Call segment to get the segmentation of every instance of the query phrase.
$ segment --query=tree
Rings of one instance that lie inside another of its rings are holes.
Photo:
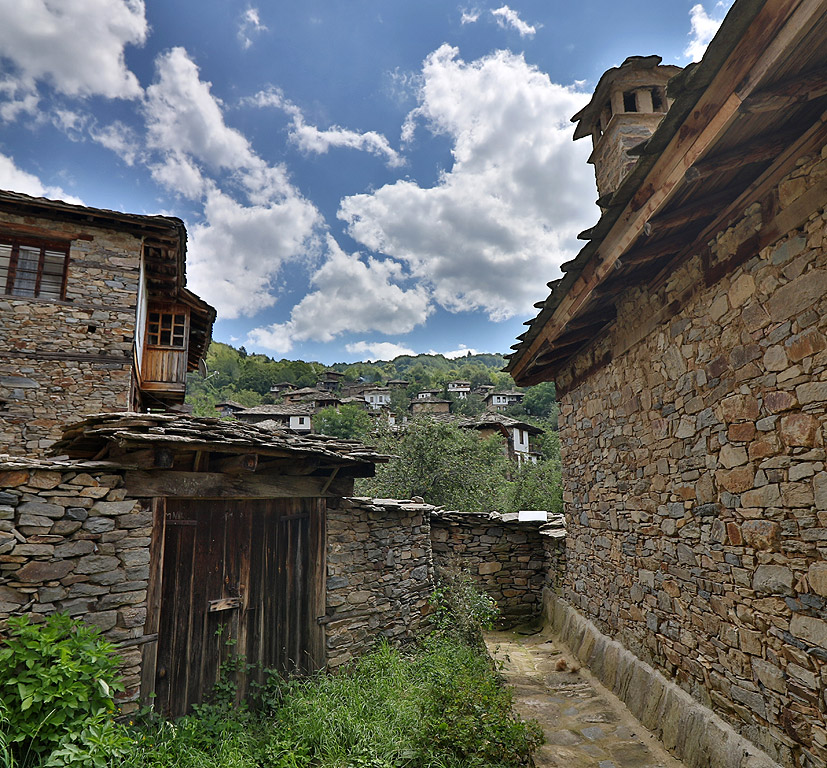
[[[420,495],[427,503],[468,512],[482,513],[503,508],[508,488],[506,476],[512,464],[503,453],[501,439],[497,436],[484,440],[474,431],[461,429],[453,424],[435,421],[428,416],[410,421],[405,428],[399,431],[385,430],[378,435],[378,449],[394,457],[386,464],[378,465],[375,477],[358,481],[358,494],[379,497],[409,498]]]
[[[525,392],[522,404],[526,414],[537,417],[556,420],[558,405],[556,399],[556,388],[554,382],[543,382],[535,386],[528,388]]]
[[[551,459],[539,461],[535,464],[530,462],[524,462],[513,475],[513,481],[510,486],[506,508],[508,512],[518,512],[522,510],[542,510],[561,514],[563,510],[560,460]]]
[[[315,430],[324,434],[342,438],[363,439],[371,429],[372,421],[369,415],[359,406],[348,404],[338,408],[328,407],[321,410],[313,418]]]

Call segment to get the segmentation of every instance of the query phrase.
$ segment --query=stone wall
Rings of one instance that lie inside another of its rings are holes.
[[[63,612],[99,627],[108,640],[122,644],[123,673],[126,692],[120,696],[120,706],[127,712],[135,708],[139,691],[141,652],[129,643],[142,637],[145,620],[152,516],[143,503],[125,498],[121,476],[110,469],[88,469],[66,462],[52,462],[5,458],[0,463],[0,622],[11,614],[28,612],[37,615]]]
[[[558,571],[560,550],[564,548],[564,540],[541,532],[541,523],[503,519],[499,514],[475,515],[452,512],[435,512],[431,518],[431,535],[434,563],[437,568],[461,568],[469,572],[483,591],[497,602],[503,626],[511,626],[539,615],[542,610],[542,590],[545,585],[555,588]]]
[[[428,600],[433,588],[433,570],[430,539],[430,514],[434,507],[410,501],[351,499],[342,499],[338,507],[328,509],[327,542],[327,576],[326,642],[329,668],[335,668],[374,646],[381,637],[397,643],[415,637],[423,627],[428,611]]]
[[[69,412],[78,414],[127,409],[129,401],[141,244],[133,235],[37,217],[22,217],[0,212],[0,231],[4,223],[40,226],[49,231],[77,236],[79,229],[92,240],[76,239],[71,241],[65,302],[7,296],[0,297],[0,348],[4,351],[0,359],[0,447],[6,453],[39,455],[60,436],[61,416]]]
[[[604,631],[663,672],[785,766],[827,765],[826,696],[827,660],[827,474],[825,447],[827,415],[827,216],[819,210],[805,223],[707,287],[700,256],[689,259],[658,290],[629,289],[619,302],[616,327],[575,359],[557,380],[563,391],[560,428],[569,534],[564,596]],[[827,147],[819,156],[801,159],[777,189],[771,211],[754,204],[741,221],[712,240],[711,268],[725,261],[770,218],[827,176]],[[656,318],[673,300],[681,309],[665,323]],[[587,373],[589,367],[610,355],[612,362]]]

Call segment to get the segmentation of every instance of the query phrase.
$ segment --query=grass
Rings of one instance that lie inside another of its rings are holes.
[[[272,768],[484,768],[526,766],[529,753],[541,742],[537,725],[522,722],[511,713],[511,690],[503,687],[488,658],[477,649],[441,633],[430,637],[411,654],[383,645],[340,674],[285,681],[273,674],[259,692],[253,708],[234,709],[220,703],[200,707],[195,714],[172,722],[160,721],[135,730],[134,748],[119,764],[133,768],[245,768],[257,765]]]

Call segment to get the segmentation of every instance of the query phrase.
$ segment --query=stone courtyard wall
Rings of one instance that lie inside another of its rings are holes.
[[[351,498],[341,500],[338,507],[329,507],[327,515],[327,604],[325,621],[328,667],[335,668],[373,647],[382,637],[398,643],[416,637],[424,627],[429,609],[428,601],[433,588],[433,565],[431,553],[430,524],[431,506],[411,501]]]
[[[501,515],[473,515],[454,512],[435,512],[431,518],[431,534],[434,562],[437,569],[459,568],[468,571],[482,590],[497,602],[503,625],[510,626],[537,616],[542,612],[542,592],[544,586],[555,587],[560,565],[560,552],[564,547],[563,540],[543,533],[538,522],[505,521]]]
[[[143,636],[145,622],[152,515],[142,502],[125,498],[121,476],[110,469],[86,469],[68,463],[10,459],[0,460],[0,622],[13,613],[43,615],[61,611],[99,627],[106,639],[119,644],[125,692],[119,696],[119,704],[126,713],[137,707],[140,680],[141,653],[136,641]]]
[[[128,234],[49,219],[0,213],[0,233],[5,225],[41,226],[50,232],[76,238],[71,241],[65,301],[0,296],[0,351],[0,453],[39,455],[61,435],[61,415],[126,410],[129,404],[141,247],[140,240]],[[80,230],[90,239],[77,239]]]
[[[714,238],[706,271],[699,255],[686,261],[658,290],[629,289],[618,304],[618,321],[611,331],[575,359],[556,381],[563,392],[560,431],[569,532],[564,597],[609,635],[666,674],[784,766],[827,766],[827,467],[827,216],[819,209],[806,223],[706,285],[706,273],[725,263],[769,219],[827,176],[827,147],[821,155],[802,159],[779,185],[770,211],[752,205],[738,224]]]

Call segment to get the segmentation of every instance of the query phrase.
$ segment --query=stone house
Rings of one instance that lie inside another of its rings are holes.
[[[501,412],[513,405],[521,403],[524,397],[524,393],[516,390],[496,391],[491,390],[485,397],[484,400],[487,410],[497,412]]]
[[[507,369],[521,387],[553,379],[561,402],[560,432],[568,529],[567,568],[560,595],[549,595],[549,611],[599,677],[625,697],[631,709],[692,765],[740,766],[749,752],[752,765],[827,766],[827,620],[827,128],[827,2],[737,0],[701,61],[668,80],[665,117],[647,99],[673,71],[648,58],[631,59],[604,76],[591,103],[577,115],[577,136],[591,135],[602,217],[580,237],[589,241],[564,271],[510,357]],[[635,112],[625,100],[627,77],[635,82]],[[623,136],[650,138],[632,148]]]
[[[450,401],[434,397],[428,398],[419,398],[415,399],[411,402],[409,407],[412,416],[427,414],[450,414]]]
[[[0,364],[0,445],[12,453],[40,454],[58,437],[66,413],[176,407],[184,401],[187,372],[197,369],[209,343],[216,311],[185,287],[186,233],[182,221],[169,217],[126,214],[0,191]]]
[[[531,424],[500,414],[486,414],[478,418],[459,421],[458,425],[466,429],[476,429],[485,439],[494,435],[503,438],[503,449],[508,457],[519,464],[526,462],[537,463],[538,453],[531,450],[530,437],[542,434],[544,430]]]
[[[255,667],[238,679],[242,692],[265,666],[293,674],[337,666],[370,647],[378,636],[399,640],[416,633],[427,613],[427,599],[433,587],[429,524],[431,507],[413,502],[350,500],[354,477],[373,474],[374,463],[384,459],[360,443],[315,435],[302,436],[271,432],[240,422],[156,414],[100,414],[69,426],[57,445],[62,457],[44,460],[0,455],[0,621],[13,613],[47,614],[59,610],[99,626],[107,638],[119,644],[127,689],[120,704],[128,713],[142,700],[169,714],[182,714],[208,692],[227,653],[238,653]]]
[[[319,378],[317,382],[317,389],[333,392],[338,391],[345,377],[345,374],[334,370],[327,370]]]
[[[217,410],[221,417],[233,417],[240,412],[246,410],[247,406],[231,400],[227,400],[215,404],[215,409]]]
[[[273,428],[286,429],[292,432],[305,434],[312,431],[312,417],[316,411],[312,404],[302,403],[281,403],[279,404],[254,406],[235,413],[235,418],[249,424],[269,424]]]
[[[471,382],[463,380],[448,381],[447,388],[447,394],[452,394],[461,399],[467,399],[467,398],[471,391]]]
[[[380,409],[390,406],[391,398],[391,390],[387,387],[371,387],[364,390],[363,396],[365,401],[372,410]]]

